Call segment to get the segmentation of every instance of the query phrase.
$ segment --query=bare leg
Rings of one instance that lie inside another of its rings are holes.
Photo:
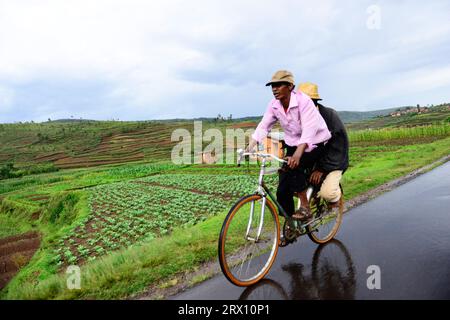
[[[306,189],[302,192],[298,193],[301,202],[301,206],[299,210],[296,211],[292,217],[296,219],[305,220],[306,220],[312,217],[312,216],[309,204],[307,198]]]
[[[306,190],[304,191],[299,193],[299,195],[301,202],[301,206],[306,208],[309,209],[310,209],[309,203],[308,203]]]

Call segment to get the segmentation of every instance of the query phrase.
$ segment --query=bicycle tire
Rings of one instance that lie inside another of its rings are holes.
[[[221,229],[218,246],[219,263],[222,271],[226,278],[234,285],[244,287],[252,285],[263,279],[270,269],[277,255],[280,238],[280,227],[276,209],[272,202],[266,198],[264,214],[264,222],[261,226],[261,238],[257,241],[253,241],[256,239],[249,239],[250,234],[255,235],[256,226],[253,224],[261,218],[260,207],[258,217],[258,205],[262,207],[263,196],[256,194],[252,194],[243,197],[237,201],[235,205],[231,208],[224,221]],[[254,218],[249,220],[250,212],[246,212],[248,205],[252,206],[252,201],[254,208]],[[261,267],[256,266],[257,260],[261,261]],[[253,255],[255,249],[260,249],[257,254]],[[266,233],[266,224],[270,232]],[[245,270],[249,274],[241,274]],[[243,270],[244,263],[247,267]],[[243,237],[237,237],[240,233]],[[245,236],[247,232],[249,236]]]
[[[342,187],[341,189],[341,196],[338,207],[336,211],[336,218],[333,224],[329,225],[331,222],[327,223],[323,223],[325,218],[322,218],[318,223],[314,223],[307,226],[308,233],[308,237],[314,242],[318,244],[323,244],[328,242],[334,238],[337,233],[342,222],[344,205]],[[320,200],[313,195],[310,201],[310,206],[314,211],[314,207],[319,205],[315,202]],[[325,228],[326,225],[329,229]],[[316,216],[314,213],[314,219]],[[327,216],[330,218],[331,216]]]

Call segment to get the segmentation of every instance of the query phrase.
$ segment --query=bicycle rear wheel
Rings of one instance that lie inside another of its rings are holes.
[[[232,283],[238,286],[249,286],[261,280],[269,271],[275,259],[277,253],[280,236],[279,220],[274,206],[271,201],[256,194],[243,197],[232,207],[224,221],[221,231],[219,240],[218,249],[220,266],[226,278]]]
[[[344,203],[343,198],[343,192],[337,206],[333,208],[329,208],[329,204],[324,200],[318,197],[312,196],[310,202],[310,207],[313,214],[313,219],[316,221],[308,225],[308,235],[311,240],[316,243],[321,244],[326,243],[332,239],[336,234],[341,224],[343,216]]]

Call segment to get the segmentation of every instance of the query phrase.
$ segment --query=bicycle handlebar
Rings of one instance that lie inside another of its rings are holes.
[[[240,162],[241,162],[243,157],[249,155],[259,156],[265,158],[272,158],[282,163],[287,163],[287,161],[276,156],[271,154],[254,152],[244,152],[244,150],[242,149],[238,149],[237,152],[239,157],[238,157],[237,161],[237,165],[240,166]]]

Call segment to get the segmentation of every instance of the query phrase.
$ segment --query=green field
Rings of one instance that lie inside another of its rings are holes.
[[[49,299],[126,298],[142,292],[150,286],[196,270],[203,263],[217,260],[217,241],[223,219],[229,209],[238,198],[255,190],[258,168],[253,164],[239,168],[234,165],[175,165],[170,162],[170,134],[173,129],[180,127],[192,130],[192,122],[157,122],[123,123],[119,122],[57,123],[41,124],[15,124],[1,125],[0,138],[3,143],[0,153],[2,164],[14,162],[14,168],[8,172],[18,177],[0,180],[0,238],[35,230],[43,236],[40,249],[0,293],[1,299]],[[444,111],[438,110],[439,117],[431,112],[419,127],[415,118],[409,115],[402,126],[393,125],[382,129],[377,125],[370,129],[373,120],[357,125],[349,125],[350,147],[350,167],[342,180],[346,200],[450,154],[450,125]],[[73,264],[81,265],[83,279],[81,290],[67,290],[65,268]],[[250,127],[252,123],[235,121],[219,123],[208,122],[203,129],[213,128]],[[269,176],[267,180],[272,189],[276,188],[277,176]],[[38,174],[32,171],[45,164],[50,168]],[[62,158],[50,156],[61,152],[70,157]]]

